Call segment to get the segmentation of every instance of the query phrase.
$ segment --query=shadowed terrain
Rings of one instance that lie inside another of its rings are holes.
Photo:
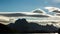
[[[59,28],[52,26],[54,25],[49,25],[47,24],[46,26],[40,25],[36,23],[32,22],[29,23],[25,20],[27,19],[22,18],[24,19],[19,19],[14,22],[16,23],[11,23],[7,25],[0,24],[0,30],[1,34],[2,32],[6,33],[10,33],[8,32],[13,33],[27,33],[27,32],[31,33],[35,33],[39,32],[40,33],[45,33],[43,32],[47,33],[51,33],[58,32]]]

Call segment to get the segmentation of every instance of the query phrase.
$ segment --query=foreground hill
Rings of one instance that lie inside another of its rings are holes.
[[[53,33],[51,32],[55,33],[53,32],[59,32],[60,30],[60,29],[52,25],[48,25],[48,24],[45,26],[37,24],[38,23],[30,22],[30,23],[25,20],[27,19],[22,18],[24,19],[19,19],[14,22],[16,23],[11,23],[7,25],[5,25],[0,23],[0,33],[4,33],[2,32],[7,33],[28,33],[26,32],[33,33],[31,32],[36,33],[37,32],[42,33],[46,32],[47,33]]]
[[[46,26],[40,25],[36,23],[32,22],[29,23],[25,20],[27,19],[22,18],[24,19],[19,19],[14,22],[16,23],[11,23],[7,26],[11,28],[11,29],[15,29],[16,31],[23,32],[58,32],[58,29],[60,29],[52,25],[48,25],[48,23]]]

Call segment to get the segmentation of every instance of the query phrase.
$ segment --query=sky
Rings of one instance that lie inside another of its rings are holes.
[[[60,0],[0,0],[0,12],[28,12],[38,8],[45,10],[47,10],[43,8],[48,6],[51,7],[51,6],[54,7],[56,7],[60,8]]]

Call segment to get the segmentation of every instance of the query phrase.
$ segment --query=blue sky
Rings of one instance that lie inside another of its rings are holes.
[[[27,11],[31,11],[38,8],[44,9],[44,7],[48,6],[59,7],[60,9],[60,0],[0,0],[0,12],[17,12],[17,11],[21,12],[24,11],[22,12]]]

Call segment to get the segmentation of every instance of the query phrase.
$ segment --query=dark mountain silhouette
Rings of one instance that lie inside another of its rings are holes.
[[[36,23],[32,22],[27,22],[26,19],[22,18],[24,19],[19,19],[14,22],[16,23],[12,23],[7,26],[10,27],[12,29],[16,30],[16,31],[21,33],[22,31],[22,33],[27,32],[36,32],[34,33],[39,32],[43,32],[41,33],[48,32],[52,32],[50,33],[54,32],[58,32],[58,28],[52,25],[48,25],[48,23],[46,26],[40,25]]]
[[[59,27],[58,33],[60,34],[60,29]]]
[[[30,24],[29,28],[30,26],[29,31],[31,31],[35,32],[33,31],[38,32],[57,32],[58,30],[58,28],[57,28],[52,25],[48,25],[48,23],[46,26],[35,24],[37,23],[30,23]]]
[[[24,19],[18,19],[18,21],[17,19],[13,25],[12,23],[8,25],[10,28],[15,29],[20,32],[26,32],[28,28],[28,22]]]
[[[11,29],[6,25],[0,23],[0,33],[8,33],[12,32],[12,29]]]
[[[24,19],[19,19],[14,22],[16,23],[11,23],[7,25],[1,24],[0,22],[0,33],[29,33],[27,32],[32,33],[50,33],[59,32],[60,30],[60,28],[58,28],[52,25],[48,25],[48,23],[46,26],[40,25],[36,23],[32,22],[27,22],[26,19],[22,18]]]

